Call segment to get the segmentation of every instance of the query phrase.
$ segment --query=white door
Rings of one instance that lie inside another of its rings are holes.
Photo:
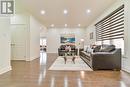
[[[14,60],[26,60],[26,29],[25,25],[12,25],[11,28],[11,59]]]

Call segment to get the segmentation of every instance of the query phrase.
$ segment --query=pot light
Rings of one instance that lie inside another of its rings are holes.
[[[40,27],[40,31],[41,30],[44,28]]]
[[[91,11],[92,10],[88,9],[87,8],[86,13],[90,13]]]
[[[43,9],[41,12],[42,16],[43,15],[46,13]]]
[[[65,28],[66,27],[69,25],[65,24]]]
[[[78,27],[82,26],[80,25],[82,24],[78,24]]]
[[[81,42],[84,42],[84,39],[80,39]]]
[[[54,27],[54,24],[51,24],[51,27]]]
[[[64,14],[68,14],[68,10],[65,9],[63,12]]]

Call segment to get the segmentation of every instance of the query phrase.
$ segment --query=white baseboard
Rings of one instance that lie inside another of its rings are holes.
[[[10,60],[27,60],[24,58],[13,58]]]
[[[0,75],[9,71],[13,69],[12,68],[11,66],[6,66],[8,67],[1,68],[0,71]]]
[[[130,73],[130,70],[126,68],[122,68],[122,70],[127,72]]]
[[[45,53],[54,54],[58,54],[58,52],[47,52]]]
[[[27,57],[26,61],[30,61],[29,57],[28,59]]]
[[[47,51],[47,54],[59,54],[57,53],[48,53]]]
[[[35,57],[37,58],[32,57],[34,58],[27,58],[26,61],[32,61],[38,58],[41,58],[39,57]]]

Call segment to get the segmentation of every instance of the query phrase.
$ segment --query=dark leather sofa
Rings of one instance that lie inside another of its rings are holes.
[[[60,56],[64,56],[66,52],[65,47],[67,46],[65,45],[61,45],[59,49],[58,47],[58,55]],[[71,48],[71,55],[77,55],[78,51],[78,50],[75,45],[69,45]]]
[[[82,50],[80,50],[80,57],[94,70],[121,70],[121,49],[118,49],[112,48],[108,46],[108,48],[106,48],[110,51],[104,51],[106,50],[102,51],[99,50],[98,52],[96,47],[95,49],[97,50],[95,52],[91,53],[86,52]]]

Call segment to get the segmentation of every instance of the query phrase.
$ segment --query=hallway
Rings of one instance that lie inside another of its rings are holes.
[[[48,69],[54,61],[56,59],[57,55],[55,54],[47,54],[43,52],[41,52],[40,57],[41,55],[40,59],[36,59],[31,62],[19,61],[12,61],[12,71],[6,73],[2,75],[0,75],[0,87],[130,87],[130,76],[126,73],[122,71],[121,72],[115,71],[102,71],[86,72],[82,71],[78,72],[70,71],[48,71]]]

